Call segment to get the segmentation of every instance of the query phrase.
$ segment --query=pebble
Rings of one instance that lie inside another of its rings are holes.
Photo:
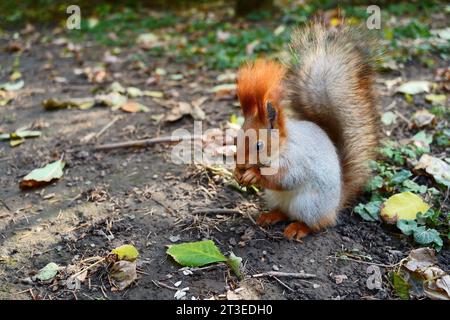
[[[279,267],[277,265],[273,265],[272,269],[275,271],[279,271]]]

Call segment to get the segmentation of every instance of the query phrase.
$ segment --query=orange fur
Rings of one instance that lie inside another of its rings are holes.
[[[267,125],[267,116],[266,103],[269,99],[279,111],[279,103],[282,93],[282,81],[285,74],[285,70],[283,66],[276,62],[268,60],[258,59],[252,64],[248,63],[239,69],[237,81],[237,93],[243,113],[245,117],[253,116],[257,115],[262,124]]]

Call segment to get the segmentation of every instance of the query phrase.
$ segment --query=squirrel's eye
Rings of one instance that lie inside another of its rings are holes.
[[[257,151],[261,151],[264,147],[264,142],[262,141],[258,141],[256,145],[256,147]]]

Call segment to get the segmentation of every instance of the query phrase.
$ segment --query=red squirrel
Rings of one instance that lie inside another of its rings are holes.
[[[278,129],[279,147],[270,157],[277,157],[278,169],[275,174],[265,175],[261,173],[263,163],[236,163],[235,179],[243,185],[259,185],[265,189],[265,196],[270,212],[261,214],[257,223],[263,226],[286,220],[294,220],[283,230],[287,239],[300,239],[308,234],[336,224],[337,212],[353,200],[363,188],[370,174],[368,162],[375,158],[379,139],[379,116],[376,105],[376,96],[373,88],[375,55],[371,50],[371,37],[356,27],[344,27],[330,31],[321,23],[315,22],[293,32],[290,44],[290,61],[283,64],[269,60],[258,60],[240,67],[237,79],[237,94],[245,120],[242,129],[246,132],[251,129]],[[266,146],[259,139],[255,145],[237,144],[237,153],[244,153],[246,159],[252,154],[258,154]]]

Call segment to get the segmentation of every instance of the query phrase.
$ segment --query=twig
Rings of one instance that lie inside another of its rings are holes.
[[[76,273],[70,276],[74,278],[79,275],[86,271],[87,271],[93,267],[93,266],[98,265],[98,264],[103,262],[107,260],[105,258],[101,258],[101,259],[85,268]]]
[[[266,277],[264,276],[275,277],[287,277],[303,279],[309,279],[314,278],[317,276],[314,274],[309,274],[304,272],[296,273],[292,273],[273,271],[270,271],[258,274],[257,274],[250,276],[253,278]]]
[[[176,136],[174,137],[170,136],[166,136],[155,138],[139,140],[134,140],[130,141],[106,144],[96,146],[91,150],[98,151],[102,151],[116,149],[120,148],[139,147],[145,147],[161,143],[173,143],[182,141],[187,140],[202,140],[203,136],[199,135],[190,135],[188,136]]]
[[[290,287],[279,279],[277,277],[273,276],[274,279],[284,287],[288,289],[289,291],[294,292],[295,290]]]
[[[114,117],[112,121],[111,121],[106,125],[97,133],[94,135],[95,139],[97,139],[108,129],[118,120],[122,117],[118,116],[115,116],[117,117]]]
[[[170,286],[159,281],[152,280],[152,281],[155,285],[159,287],[163,287],[171,290],[178,291],[179,289],[175,287]]]
[[[6,202],[1,199],[0,198],[0,202],[9,212],[13,212],[12,211],[6,203]]]
[[[220,214],[242,214],[241,210],[231,209],[215,208],[217,209],[201,209],[195,210],[194,209],[193,214],[213,214],[211,213]]]
[[[411,121],[408,119],[402,114],[396,110],[394,110],[394,113],[399,117],[405,122],[407,123],[409,127],[412,125]]]
[[[392,268],[400,264],[401,262],[401,261],[397,263],[389,265],[378,263],[369,262],[355,259],[349,258],[347,255],[345,258],[337,257],[329,257],[336,260],[349,261],[351,261],[364,264],[373,265],[386,268]]]

